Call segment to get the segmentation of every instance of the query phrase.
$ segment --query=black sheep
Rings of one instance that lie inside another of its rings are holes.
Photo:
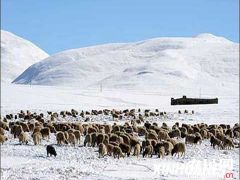
[[[52,145],[48,145],[46,148],[47,152],[47,156],[49,156],[49,153],[51,157],[53,154],[56,158],[57,154],[55,149]]]

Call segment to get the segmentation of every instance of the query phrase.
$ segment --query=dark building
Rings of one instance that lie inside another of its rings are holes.
[[[188,98],[185,96],[181,97],[183,98],[179,98],[177,99],[171,98],[171,105],[187,105],[202,104],[218,104],[218,98],[211,99],[195,98]]]

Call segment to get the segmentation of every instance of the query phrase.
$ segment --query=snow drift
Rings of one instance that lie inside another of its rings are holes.
[[[42,50],[32,43],[9,32],[2,30],[1,31],[1,82],[7,82],[7,83],[11,82],[21,74],[27,68],[34,63],[38,62],[38,61],[48,57],[48,54],[46,53]]]
[[[96,87],[103,86],[103,88],[138,89],[146,89],[157,90],[166,93],[179,91],[184,93],[189,92],[199,93],[199,89],[205,92],[212,93],[220,92],[237,93],[239,70],[238,65],[239,51],[239,44],[230,41],[222,37],[218,37],[210,34],[202,34],[191,38],[159,38],[147,40],[139,42],[122,44],[110,44],[69,50],[55,54],[31,66],[17,78],[16,78],[13,83],[22,84],[49,85],[65,86]]]

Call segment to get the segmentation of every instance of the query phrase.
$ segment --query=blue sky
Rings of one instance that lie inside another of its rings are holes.
[[[168,36],[194,36],[201,33],[211,33],[216,35],[223,36],[235,42],[239,42],[239,0],[42,0],[38,1],[32,0],[2,0],[1,29],[7,30],[31,41],[43,49],[50,54],[52,54],[63,50],[99,44],[117,42],[128,42],[142,40],[150,38]]]

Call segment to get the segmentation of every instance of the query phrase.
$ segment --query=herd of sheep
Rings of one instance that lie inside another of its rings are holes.
[[[99,157],[103,157],[107,155],[116,158],[124,157],[132,155],[138,157],[142,154],[143,157],[151,157],[155,155],[161,158],[168,155],[173,155],[184,156],[186,152],[186,144],[198,145],[204,140],[208,140],[213,148],[224,149],[226,150],[239,147],[239,145],[236,140],[240,138],[240,126],[238,122],[233,126],[226,124],[207,124],[203,123],[195,124],[180,124],[177,122],[171,126],[168,125],[164,122],[160,124],[155,122],[152,123],[146,120],[148,116],[164,116],[167,112],[161,112],[157,109],[154,111],[140,109],[112,110],[107,109],[101,110],[83,111],[79,112],[73,109],[70,111],[61,111],[60,113],[52,112],[48,112],[47,115],[34,113],[27,111],[21,111],[16,114],[8,114],[0,120],[0,143],[2,144],[10,138],[18,138],[21,144],[29,144],[31,137],[34,145],[40,145],[43,139],[49,140],[51,133],[55,135],[57,145],[65,145],[80,146],[83,137],[83,146],[94,147],[98,147]],[[127,117],[128,121],[118,124],[114,121],[113,125],[89,122],[90,117],[99,115],[108,116],[119,122],[123,119]],[[59,117],[63,119],[68,117],[75,118],[76,122],[59,121]],[[51,146],[47,146],[47,152],[56,156],[55,149]],[[178,113],[188,113],[187,109],[184,112],[178,111]],[[80,116],[83,121],[76,121]],[[11,135],[5,132],[9,131]],[[189,113],[193,114],[194,110]]]

